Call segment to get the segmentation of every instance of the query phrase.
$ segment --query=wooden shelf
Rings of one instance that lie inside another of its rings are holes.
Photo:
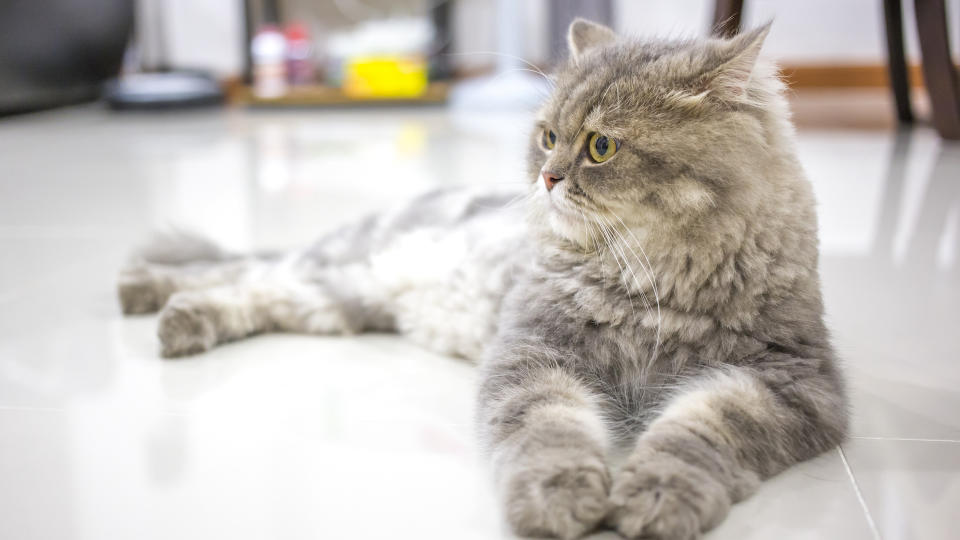
[[[371,98],[361,99],[346,95],[338,88],[322,85],[291,86],[287,94],[277,98],[263,98],[255,95],[251,87],[243,84],[229,85],[227,92],[230,103],[241,105],[258,106],[300,106],[304,107],[315,106],[397,105],[408,104],[440,104],[446,101],[449,88],[449,83],[435,82],[429,84],[424,94],[413,98]]]

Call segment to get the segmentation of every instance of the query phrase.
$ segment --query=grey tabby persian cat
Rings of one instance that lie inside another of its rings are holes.
[[[508,522],[517,534],[574,538],[605,525],[630,538],[693,539],[721,522],[732,504],[750,495],[762,480],[837,445],[846,435],[848,414],[843,382],[824,324],[818,273],[817,225],[811,188],[796,157],[788,109],[774,67],[757,59],[768,26],[729,40],[639,42],[621,39],[604,26],[577,19],[569,29],[570,60],[553,75],[554,91],[540,110],[529,144],[529,186],[522,212],[507,194],[450,189],[438,191],[330,234],[305,250],[274,256],[236,256],[192,237],[172,237],[144,249],[120,275],[119,294],[125,313],[160,312],[159,337],[164,357],[191,354],[257,333],[276,331],[334,334],[395,330],[435,350],[476,360],[482,369],[478,421]]]

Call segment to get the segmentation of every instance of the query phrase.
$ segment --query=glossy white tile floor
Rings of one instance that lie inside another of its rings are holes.
[[[454,115],[441,109],[360,111],[214,112],[197,114],[115,115],[96,108],[81,108],[0,120],[0,537],[5,539],[496,538],[504,536],[471,433],[475,372],[463,362],[430,354],[389,335],[346,339],[267,335],[186,360],[164,361],[157,356],[153,317],[123,319],[114,298],[114,275],[128,249],[155,227],[174,223],[204,232],[233,247],[288,246],[307,241],[331,225],[437,184],[518,182],[526,125],[523,115]],[[716,539],[956,539],[960,488],[960,146],[943,144],[928,130],[898,135],[879,132],[802,132],[801,153],[820,198],[824,281],[830,326],[848,367],[854,401],[854,437],[846,446],[772,479],[709,537]]]

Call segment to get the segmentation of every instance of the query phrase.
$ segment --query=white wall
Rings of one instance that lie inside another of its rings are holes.
[[[799,64],[808,63],[882,63],[886,59],[882,0],[745,0],[744,24],[748,27],[773,19],[774,24],[765,46],[765,53],[783,63]],[[703,33],[712,23],[712,1],[698,0],[615,0],[618,30],[643,35],[650,35]],[[904,25],[906,30],[908,55],[915,60],[919,60],[912,0],[904,0]],[[954,51],[960,38],[960,0],[948,0],[948,20],[951,24]]]
[[[885,61],[882,7],[882,0],[746,0],[745,26],[754,26],[772,18],[775,24],[766,45],[766,54],[782,63],[881,63]],[[160,6],[166,16],[166,32],[170,58],[175,66],[210,68],[220,75],[237,74],[242,66],[242,2],[238,0],[139,0]],[[643,35],[705,35],[711,23],[713,0],[614,0],[617,29],[622,32]],[[491,65],[495,58],[485,52],[496,50],[495,0],[454,0],[456,4],[454,25],[459,38],[454,47],[456,65],[465,67]],[[518,0],[517,13],[524,19],[523,56],[534,62],[543,62],[548,58],[546,16],[548,0]],[[908,53],[915,61],[918,57],[915,23],[912,14],[913,0],[904,0]],[[954,50],[960,50],[960,0],[947,0]]]
[[[168,48],[171,62],[186,67],[206,67],[221,75],[239,74],[243,67],[243,50],[244,46],[242,0],[160,0],[165,10],[169,32]]]
[[[774,24],[765,47],[765,54],[781,63],[798,64],[849,63],[878,64],[886,61],[882,0],[745,0],[744,27],[756,26],[772,19]],[[705,35],[712,24],[714,0],[614,0],[615,27],[619,32],[638,35],[679,36]],[[457,0],[456,28],[460,38],[454,49],[461,53],[496,50],[494,0]],[[520,11],[525,19],[526,37],[525,58],[541,62],[548,59],[546,17],[549,0],[517,0],[524,5]],[[919,61],[919,52],[912,0],[904,0],[904,24],[908,55],[914,61]],[[953,51],[960,51],[960,0],[947,0]],[[475,65],[483,61],[483,55],[467,55],[456,60],[463,65]]]
[[[243,2],[239,0],[136,0],[137,10],[137,32],[139,36],[143,61],[148,66],[166,63],[179,68],[201,68],[211,70],[220,77],[239,74],[243,67]]]

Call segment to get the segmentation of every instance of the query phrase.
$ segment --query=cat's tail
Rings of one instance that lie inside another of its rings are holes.
[[[267,250],[248,253],[243,253],[229,250],[222,247],[208,238],[196,233],[177,229],[170,229],[154,232],[147,241],[134,250],[130,259],[130,264],[147,263],[166,265],[184,265],[194,263],[206,263],[227,262],[242,259],[253,259],[267,261],[275,260],[281,258],[285,252],[278,250],[271,251]]]
[[[225,249],[209,239],[197,234],[174,229],[156,232],[136,250],[120,269],[118,280],[118,293],[122,309],[125,314],[139,314],[156,312],[162,308],[173,294],[179,291],[224,285],[235,281],[256,267],[258,262],[279,258],[283,253],[255,253],[247,254],[235,252]]]
[[[165,265],[180,265],[199,262],[216,262],[234,260],[242,257],[242,255],[228,251],[207,238],[195,233],[174,229],[155,233],[132,254],[132,260]]]

